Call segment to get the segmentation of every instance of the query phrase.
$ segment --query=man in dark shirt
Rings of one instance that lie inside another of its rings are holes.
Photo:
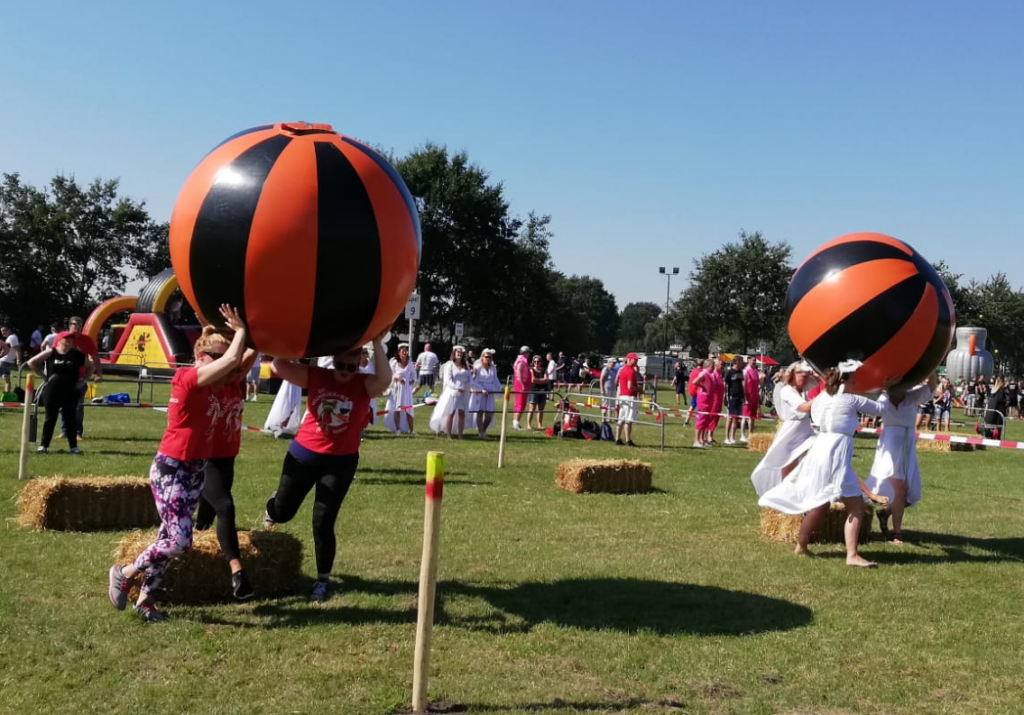
[[[728,409],[727,434],[724,445],[736,445],[735,433],[743,413],[743,405],[745,401],[745,379],[743,361],[739,355],[732,360],[731,366],[726,372],[724,377]]]
[[[688,374],[681,361],[676,361],[675,366],[675,370],[672,384],[675,390],[675,403],[680,406],[681,397],[687,389]]]

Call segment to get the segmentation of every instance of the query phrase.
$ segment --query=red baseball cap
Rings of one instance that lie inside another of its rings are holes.
[[[632,359],[637,360],[639,359],[637,354],[632,352],[631,352],[626,355],[626,360]]]
[[[54,340],[54,344],[64,339],[69,339],[74,341],[75,337],[74,334],[69,331],[63,331],[56,336]]]

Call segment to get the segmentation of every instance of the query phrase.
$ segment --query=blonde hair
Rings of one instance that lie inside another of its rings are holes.
[[[211,350],[214,346],[222,343],[229,346],[234,336],[234,331],[226,328],[207,325],[203,327],[201,335],[196,341],[194,347],[194,354],[196,358],[204,351]]]

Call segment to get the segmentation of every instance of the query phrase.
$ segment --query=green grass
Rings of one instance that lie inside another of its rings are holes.
[[[105,574],[120,533],[34,533],[16,527],[18,413],[3,409],[0,419],[0,590],[0,713],[391,713],[407,706],[410,697],[423,510],[423,475],[427,450],[445,450],[447,467],[430,697],[474,712],[799,713],[1020,713],[1024,683],[1019,656],[1024,637],[1024,485],[1018,452],[921,453],[926,495],[905,519],[910,546],[867,543],[862,551],[882,566],[873,572],[847,568],[841,546],[819,547],[816,559],[794,558],[789,547],[760,538],[756,501],[748,477],[759,456],[739,449],[691,450],[692,432],[673,422],[669,450],[625,451],[612,446],[513,433],[504,470],[496,470],[497,443],[392,437],[375,428],[363,445],[361,468],[338,521],[340,595],[319,606],[305,602],[309,581],[296,584],[295,597],[244,604],[169,608],[173,621],[148,627],[109,607]],[[33,475],[146,474],[166,417],[152,410],[95,409],[88,413],[82,459],[59,452],[29,459]],[[553,488],[553,468],[569,456],[638,456],[654,465],[656,493],[640,496],[572,495]],[[245,433],[235,490],[241,527],[257,527],[265,497],[276,485],[286,442]],[[314,574],[308,503],[285,529],[306,544],[305,575]],[[866,472],[874,441],[857,440],[856,467]],[[270,400],[246,409],[246,424],[262,425]],[[637,442],[656,444],[656,430],[637,428]]]

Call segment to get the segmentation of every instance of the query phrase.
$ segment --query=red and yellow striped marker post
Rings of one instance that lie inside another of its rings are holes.
[[[428,706],[428,684],[432,629],[434,613],[438,557],[438,548],[444,480],[444,452],[429,452],[427,456],[424,533],[418,601],[418,615],[415,645],[412,709],[414,713],[426,713]]]
[[[510,398],[510,388],[506,384],[504,391],[502,417],[500,432],[498,456],[498,461],[497,466],[499,469],[503,467],[506,438],[506,425],[508,406]]]
[[[18,477],[19,480],[28,478],[27,465],[29,445],[30,416],[33,403],[34,383],[34,375],[30,373],[27,377],[25,392],[25,398],[22,428]]]

